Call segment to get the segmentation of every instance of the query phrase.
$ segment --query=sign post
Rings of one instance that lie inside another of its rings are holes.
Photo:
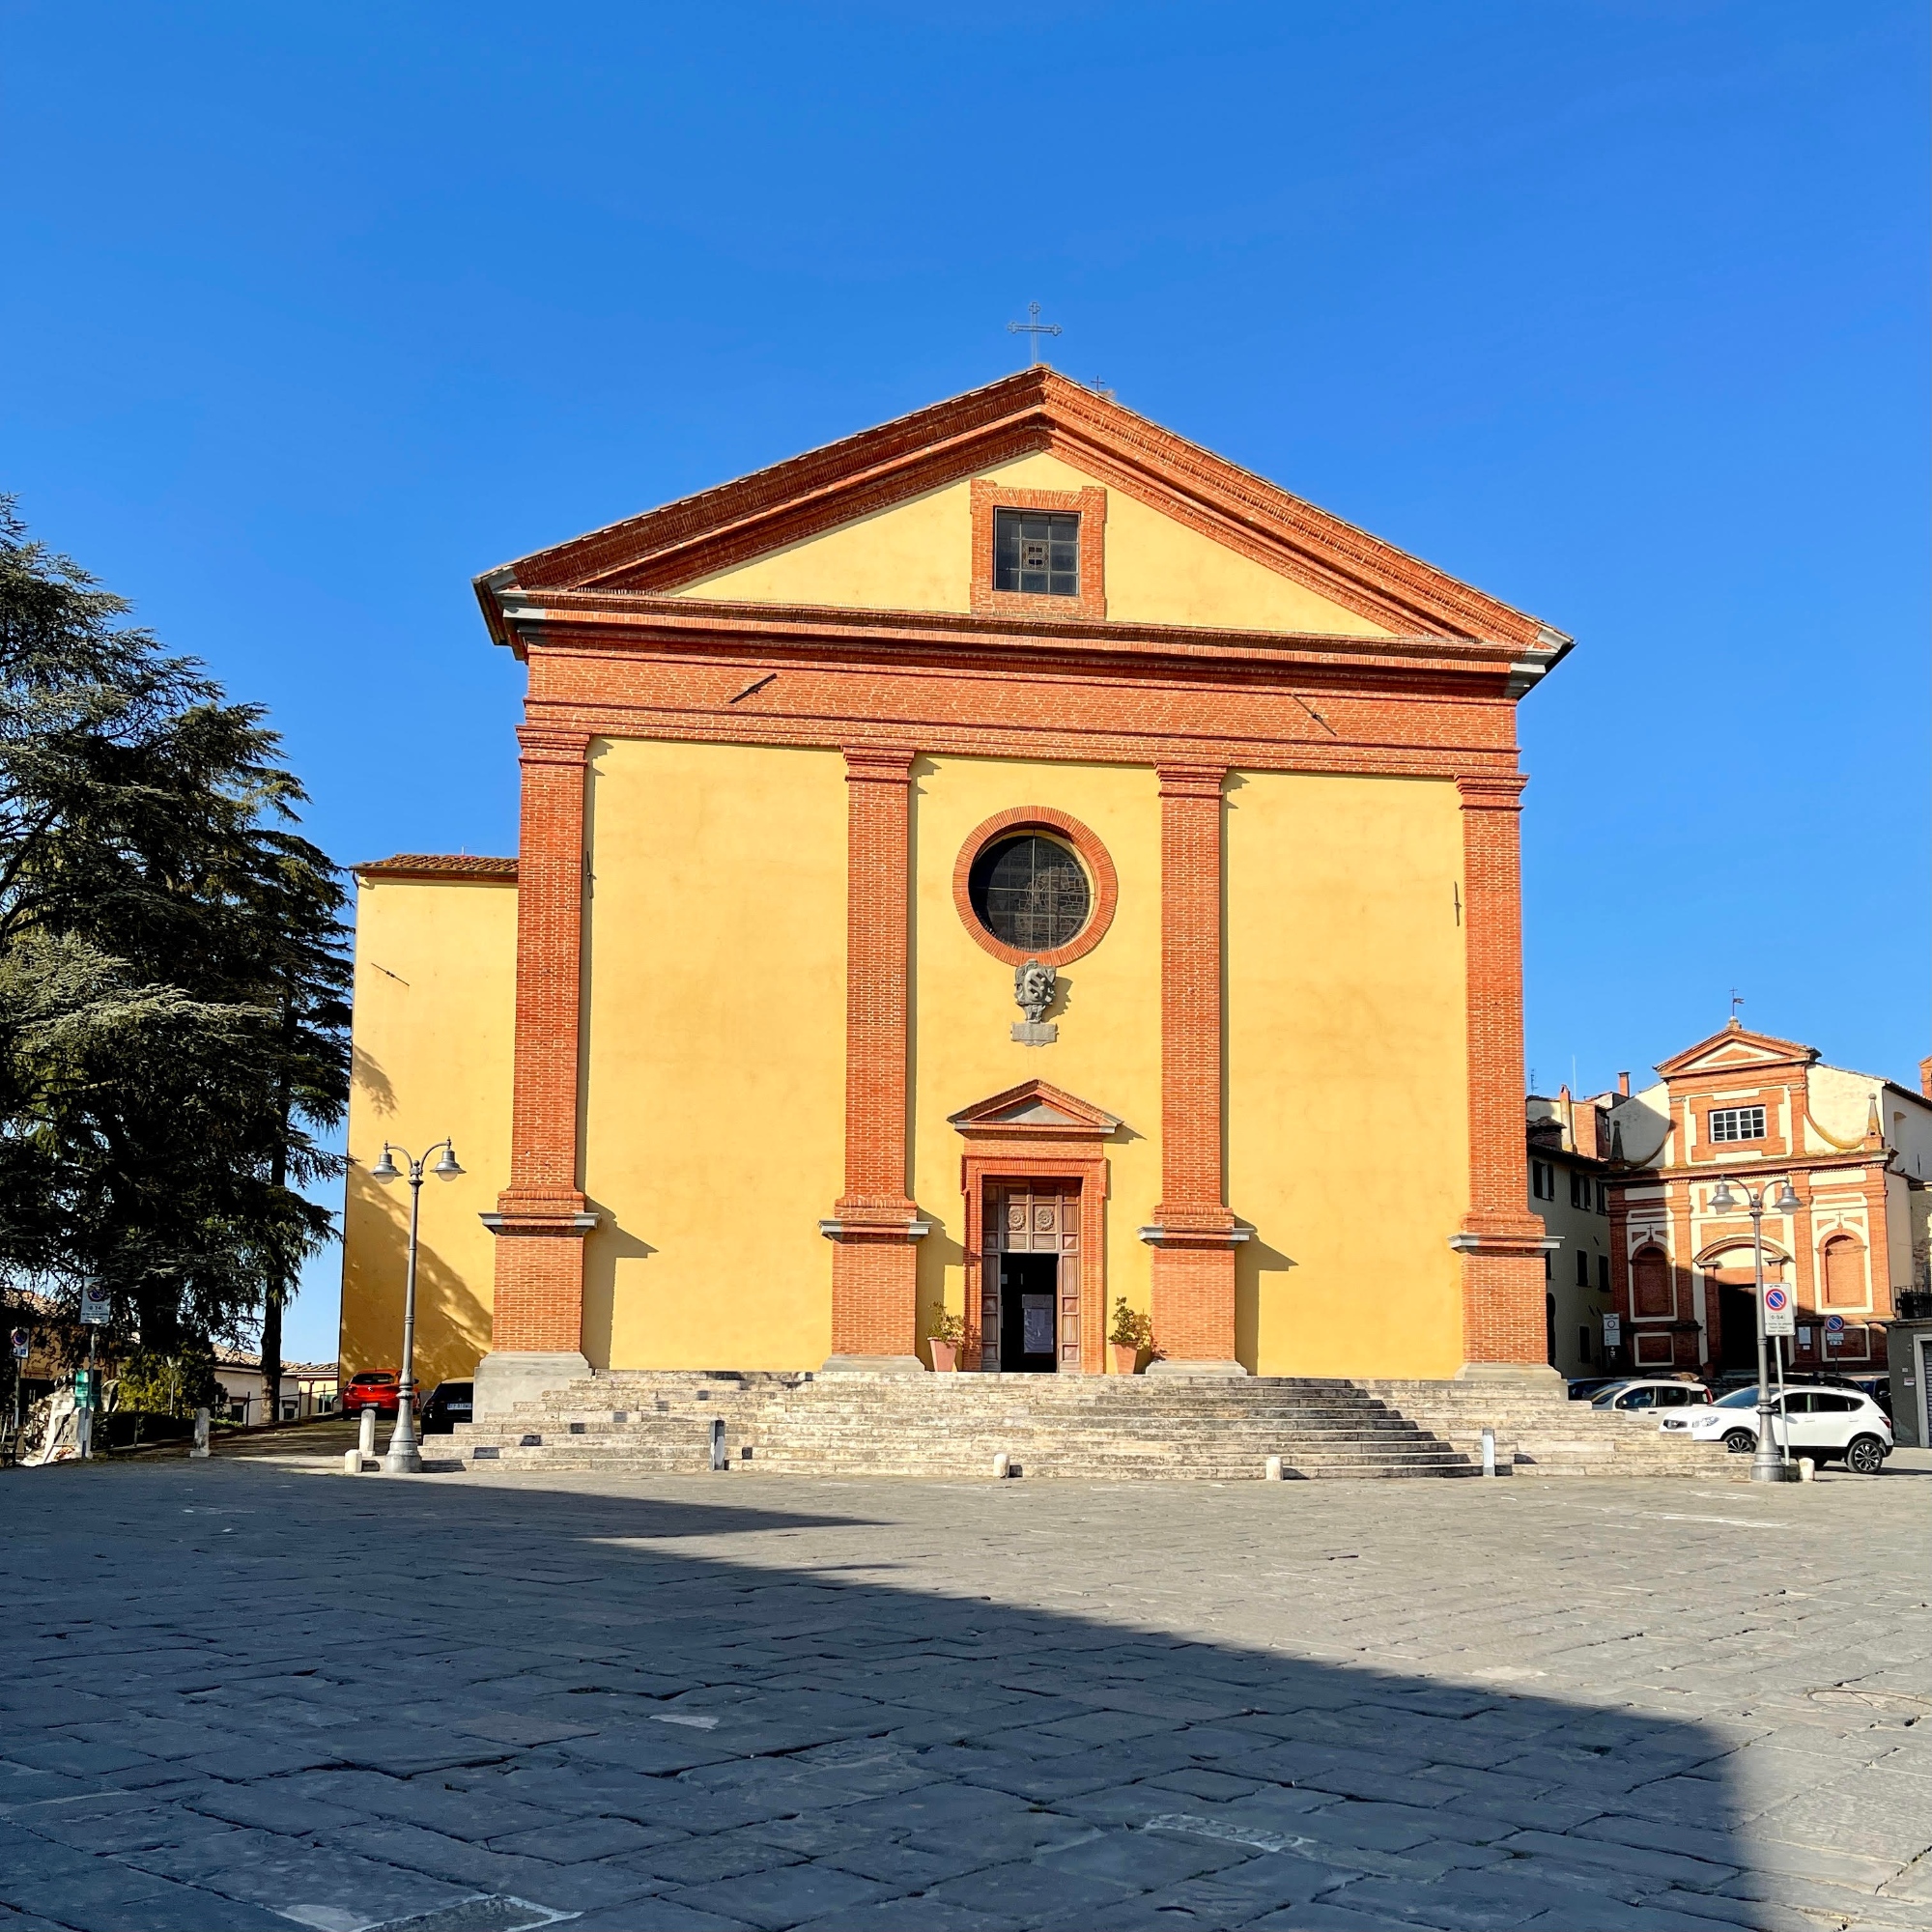
[[[1621,1347],[1621,1319],[1618,1313],[1605,1313],[1602,1317],[1603,1344],[1606,1352]]]
[[[1790,1290],[1781,1284],[1766,1285],[1763,1296],[1764,1332],[1768,1336],[1796,1336],[1796,1312]]]
[[[19,1439],[22,1426],[23,1387],[25,1366],[31,1353],[32,1338],[29,1330],[21,1326],[11,1331],[11,1343],[14,1373],[13,1433],[8,1447],[8,1459],[17,1463]]]
[[[1827,1350],[1842,1346],[1845,1323],[1842,1316],[1832,1314],[1825,1317],[1824,1323]]]
[[[88,1364],[86,1375],[87,1393],[84,1404],[79,1398],[78,1378],[76,1388],[76,1433],[79,1455],[84,1459],[92,1457],[93,1418],[99,1406],[98,1378],[96,1374],[97,1343],[99,1329],[112,1321],[111,1293],[95,1285],[84,1285],[81,1292],[80,1320],[88,1328]]]

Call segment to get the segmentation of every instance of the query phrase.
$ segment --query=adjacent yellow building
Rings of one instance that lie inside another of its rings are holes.
[[[1542,1229],[1524,1206],[1514,703],[1568,648],[1563,637],[1041,367],[485,575],[477,589],[493,637],[528,664],[521,849],[515,860],[410,855],[361,868],[342,1349],[344,1373],[397,1362],[407,1202],[369,1177],[383,1145],[455,1140],[466,1174],[424,1189],[417,1325],[422,1380],[476,1375],[480,1414],[592,1369],[724,1368],[925,1373],[938,1330],[969,1372],[1119,1373],[1108,1340],[1118,1303],[1151,1317],[1154,1373],[1419,1377],[1534,1372],[1544,1359]]]

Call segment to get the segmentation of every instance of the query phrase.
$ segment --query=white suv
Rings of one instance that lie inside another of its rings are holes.
[[[1773,1395],[1775,1439],[1796,1456],[1807,1456],[1820,1463],[1841,1456],[1849,1469],[1862,1475],[1877,1474],[1894,1446],[1890,1420],[1872,1399],[1856,1390],[1823,1386],[1787,1387],[1781,1397]],[[1732,1453],[1754,1453],[1758,1440],[1757,1389],[1749,1387],[1737,1390],[1712,1406],[1664,1416],[1661,1427],[1667,1432],[1686,1431],[1696,1440],[1720,1439]]]
[[[1641,1379],[1630,1378],[1607,1386],[1589,1399],[1593,1408],[1627,1412],[1708,1405],[1711,1399],[1708,1389],[1701,1383],[1671,1378]]]

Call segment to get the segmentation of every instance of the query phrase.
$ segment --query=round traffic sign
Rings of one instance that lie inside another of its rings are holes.
[[[1824,1326],[1828,1332],[1835,1334],[1843,1331],[1845,1324],[1842,1316],[1833,1314],[1825,1318]]]
[[[1774,1285],[1766,1288],[1764,1295],[1764,1305],[1770,1313],[1782,1313],[1790,1304],[1789,1293],[1785,1288]]]

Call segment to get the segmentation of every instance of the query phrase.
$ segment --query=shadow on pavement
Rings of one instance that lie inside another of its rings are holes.
[[[784,1508],[437,1483],[321,1482],[251,1463],[80,1471],[0,1492],[14,1553],[3,1590],[12,1661],[0,1677],[0,1900],[43,1921],[83,1928],[291,1926],[337,1932],[411,1918],[481,1932],[538,1922],[518,1900],[578,1917],[578,1932],[696,1932],[736,1925],[1126,1932],[1145,1927],[1705,1927],[1761,1922],[1736,1889],[1746,1862],[1717,1763],[1733,1744],[1695,1723],[1205,1641],[1068,1611],[896,1586],[885,1562],[808,1531],[873,1528],[863,1510]]]

